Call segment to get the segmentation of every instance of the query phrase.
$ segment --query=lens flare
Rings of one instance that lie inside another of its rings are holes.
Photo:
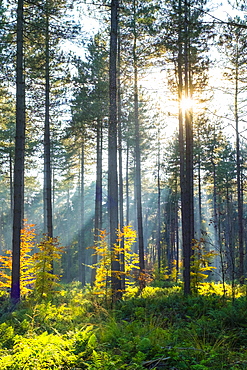
[[[191,98],[182,98],[180,102],[180,107],[181,107],[183,111],[189,110],[193,108],[195,104],[195,101]]]

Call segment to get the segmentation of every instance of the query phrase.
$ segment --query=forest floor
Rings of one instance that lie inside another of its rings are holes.
[[[24,298],[18,308],[10,313],[8,299],[3,292],[0,298],[1,319],[0,324],[0,370],[28,369],[33,370],[56,369],[73,369],[130,370],[153,369],[178,370],[183,369],[196,370],[247,369],[247,304],[246,287],[242,287],[242,293],[237,291],[234,299],[228,294],[222,295],[222,286],[213,284],[204,284],[199,294],[184,297],[179,286],[169,287],[146,287],[140,295],[137,288],[131,288],[114,308],[110,308],[104,297],[96,297],[89,288],[82,290],[77,283],[66,286],[61,286],[60,291],[54,294],[52,299],[37,301],[32,296]]]

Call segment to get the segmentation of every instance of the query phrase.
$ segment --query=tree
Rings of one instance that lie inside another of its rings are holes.
[[[233,106],[236,136],[236,176],[237,180],[238,226],[239,261],[239,269],[238,274],[240,283],[243,284],[245,275],[244,266],[244,234],[243,211],[243,199],[242,176],[242,165],[240,142],[240,129],[239,127],[243,119],[241,116],[241,112],[245,103],[245,98],[243,94],[245,90],[245,81],[246,73],[245,69],[246,61],[246,29],[241,26],[246,26],[246,22],[241,21],[240,16],[233,19],[228,19],[229,24],[228,26],[224,26],[223,33],[220,38],[220,45],[224,47],[225,53],[230,64],[230,65],[225,73],[225,77],[229,80],[234,90],[233,94],[234,98]]]
[[[169,2],[168,14],[168,18],[163,26],[167,37],[164,43],[165,46],[171,54],[170,59],[174,62],[176,79],[175,82],[176,89],[178,96],[178,104],[180,163],[180,177],[181,197],[182,219],[183,251],[184,273],[184,294],[190,294],[190,268],[194,235],[194,193],[193,188],[194,184],[193,161],[193,113],[192,108],[187,105],[186,109],[181,108],[183,100],[190,101],[194,98],[196,94],[200,94],[207,81],[206,71],[207,71],[208,60],[204,53],[208,50],[207,39],[209,29],[202,24],[203,8],[205,1],[195,1],[179,0],[178,3],[174,1]],[[176,25],[174,34],[174,21]]]
[[[45,0],[37,4],[31,2],[28,7],[28,21],[26,51],[26,70],[29,99],[28,100],[28,113],[35,126],[41,125],[44,135],[42,155],[44,159],[43,166],[44,173],[43,192],[43,208],[44,230],[51,238],[53,234],[52,188],[52,160],[54,164],[55,152],[52,152],[53,140],[53,135],[57,128],[54,124],[61,120],[61,111],[65,95],[66,85],[70,80],[70,75],[67,64],[69,58],[61,49],[61,42],[76,36],[78,29],[76,24],[72,26],[68,20],[68,16],[65,15],[69,5],[67,1],[53,0]],[[63,24],[59,21],[63,17]],[[31,12],[32,18],[29,17]]]
[[[116,241],[116,231],[118,227],[118,196],[117,163],[117,48],[118,14],[119,7],[118,0],[111,0],[111,20],[110,43],[109,75],[109,90],[110,108],[109,113],[108,136],[108,205],[110,228],[110,241],[112,258],[111,261],[111,273],[112,295],[113,302],[117,300],[121,297],[121,280],[118,275],[120,268],[120,264],[119,259],[114,259],[114,245]]]
[[[136,211],[138,238],[140,272],[140,283],[143,284],[143,280],[141,277],[145,272],[144,251],[143,215],[142,206],[142,184],[141,161],[141,144],[140,121],[140,104],[139,100],[140,96],[139,87],[139,74],[142,68],[146,65],[148,65],[148,61],[152,56],[152,50],[146,50],[145,43],[150,42],[150,48],[151,46],[151,37],[155,32],[154,30],[156,6],[153,2],[148,1],[144,2],[134,1],[127,5],[122,17],[121,21],[124,26],[124,31],[122,35],[123,43],[125,47],[123,60],[129,62],[132,70],[131,71],[130,80],[132,84],[133,98],[134,143],[135,173],[135,191]]]
[[[20,301],[20,239],[23,222],[24,208],[24,164],[25,142],[25,91],[24,68],[23,45],[24,45],[23,32],[24,21],[23,18],[23,0],[18,0],[17,15],[17,49],[16,72],[16,128],[15,151],[14,178],[14,200],[13,223],[12,265],[11,301],[15,304]]]
[[[45,233],[47,233],[47,236],[51,238],[53,237],[53,232],[52,209],[52,187],[51,164],[51,155],[50,132],[50,37],[49,22],[51,9],[50,8],[50,1],[46,0],[45,5],[45,113],[44,136],[44,225]]]
[[[102,166],[103,144],[103,128],[108,112],[108,100],[109,102],[108,91],[109,87],[107,53],[106,44],[103,37],[97,34],[89,44],[87,48],[88,52],[85,62],[79,60],[75,63],[78,71],[78,75],[75,79],[76,85],[73,102],[72,111],[72,129],[74,133],[80,136],[82,144],[82,152],[86,153],[87,147],[85,144],[89,137],[91,140],[95,138],[96,142],[96,172],[95,195],[94,233],[95,244],[99,237],[99,231],[102,227]],[[97,255],[92,254],[92,264],[97,264]],[[95,270],[92,270],[91,283],[95,281]],[[81,226],[82,233],[85,232],[83,224]],[[86,246],[82,245],[80,255],[85,247]],[[82,168],[81,173],[82,178],[84,172]],[[93,145],[92,140],[90,145]]]
[[[1,160],[0,164],[2,178],[1,185],[1,199],[5,199],[2,203],[1,218],[1,249],[5,249],[9,245],[11,244],[12,234],[11,228],[13,227],[13,173],[14,151],[15,129],[15,102],[13,98],[5,89],[0,90],[1,118],[0,132],[1,142],[1,147],[0,151],[1,155]]]
[[[204,182],[206,186],[208,201],[210,205],[210,211],[211,217],[206,219],[209,228],[204,230],[204,238],[211,230],[209,242],[211,238],[213,248],[218,254],[215,260],[216,266],[218,270],[217,273],[224,284],[226,277],[234,281],[236,272],[235,265],[235,236],[236,218],[234,208],[234,195],[235,189],[234,180],[235,174],[234,151],[231,144],[224,134],[220,122],[213,124],[207,120],[201,130],[200,138],[201,146],[201,166],[204,173]]]

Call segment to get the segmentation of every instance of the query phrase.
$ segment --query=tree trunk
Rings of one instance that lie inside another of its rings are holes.
[[[157,182],[157,190],[158,194],[157,201],[157,231],[156,242],[157,247],[158,267],[158,271],[160,274],[161,268],[161,193],[160,174],[160,128],[158,128],[158,160],[157,167],[158,165]]]
[[[49,5],[47,0],[46,3],[46,31],[45,35],[46,39],[45,54],[45,119],[44,142],[44,230],[47,235],[52,238],[53,236],[52,208],[52,202],[51,169],[51,157],[50,150],[51,152],[50,135],[50,63],[49,40]]]
[[[66,214],[65,221],[64,230],[66,230],[66,242],[67,258],[66,275],[66,279],[67,283],[70,283],[72,280],[72,273],[71,269],[72,263],[72,251],[70,243],[70,228],[69,224],[70,216],[70,190],[68,187],[67,192],[67,199]]]
[[[217,192],[217,185],[216,170],[216,166],[214,162],[214,159],[212,159],[213,169],[213,198],[214,214],[214,218],[213,216],[214,222],[214,238],[215,238],[214,242],[216,249],[216,251],[220,253],[220,257],[222,257],[223,256],[222,245],[220,238],[220,219],[218,209]],[[216,256],[215,261],[216,267],[219,272],[220,270],[218,256]],[[221,272],[223,268],[223,264],[221,267]]]
[[[117,80],[118,86],[117,94],[118,102],[118,157],[119,179],[119,226],[120,230],[123,230],[124,224],[124,218],[123,195],[123,175],[122,142],[122,133],[121,110],[121,84],[120,73],[121,61],[120,32],[118,35],[118,73],[117,77],[118,81]],[[123,273],[121,277],[122,291],[126,290],[125,289],[125,258],[124,241],[124,237],[122,237],[120,246],[121,250],[120,255],[120,266],[122,273]]]
[[[11,293],[11,301],[15,304],[20,301],[20,236],[23,223],[24,209],[24,165],[25,143],[25,91],[24,70],[23,35],[23,27],[24,23],[23,18],[23,0],[18,0],[17,17],[17,43],[16,88],[16,127],[15,150],[14,177],[14,200],[13,223],[12,257],[12,270]]]
[[[80,192],[80,228],[79,243],[78,254],[79,252],[78,260],[79,266],[78,270],[79,274],[79,281],[81,282],[82,286],[85,286],[86,282],[85,269],[86,258],[85,247],[85,240],[84,236],[85,230],[85,217],[84,212],[85,214],[84,193],[84,171],[85,173],[84,166],[85,159],[84,150],[84,139],[82,140],[81,149],[81,171]]]
[[[188,295],[191,293],[190,288],[190,269],[192,250],[192,245],[194,237],[194,210],[193,187],[193,141],[192,118],[192,114],[191,109],[186,109],[185,114],[185,155],[184,200],[184,217],[183,221],[185,224],[183,236],[184,238],[183,242],[184,256],[184,294]],[[189,55],[190,51],[189,40],[189,31],[188,27],[189,21],[189,7],[186,0],[184,2],[184,74],[184,88],[185,98],[191,98],[192,92],[191,93],[190,70]]]
[[[94,236],[94,241],[95,245],[98,244],[100,231],[102,228],[102,124],[101,120],[98,120],[97,125],[97,155],[96,174],[96,178],[95,201],[95,215]],[[92,269],[91,280],[91,285],[93,285],[95,281],[96,273],[96,269],[94,268]],[[97,264],[98,256],[94,253],[92,257],[92,265],[96,265]]]
[[[133,51],[134,73],[134,110],[135,132],[135,148],[136,170],[136,196],[137,218],[138,241],[139,253],[140,281],[140,287],[143,288],[145,284],[142,278],[142,273],[143,275],[145,270],[144,255],[144,244],[143,231],[142,208],[141,181],[141,166],[140,143],[139,120],[139,106],[138,85],[137,48],[137,43],[136,20],[136,4],[135,0],[133,4],[134,20],[134,40]]]
[[[9,159],[9,163],[10,179],[10,216],[11,222],[13,219],[13,206],[14,202],[13,199],[13,156],[12,149],[10,150]]]
[[[201,240],[203,228],[202,221],[202,198],[201,179],[201,156],[200,149],[199,147],[198,162],[198,172],[197,170],[198,178],[198,232],[197,239],[200,240]],[[200,140],[200,134],[199,132],[200,128],[198,125],[197,137],[198,135],[198,140]]]
[[[182,99],[183,95],[183,72],[182,68],[183,62],[183,49],[182,26],[182,7],[181,0],[179,0],[179,23],[178,58],[178,89],[179,111],[178,117],[179,119],[179,146],[180,168],[180,178],[181,200],[182,231],[183,251],[183,263],[184,271],[183,269],[184,285],[184,293],[189,295],[190,291],[190,257],[188,254],[188,246],[186,243],[187,223],[186,219],[187,217],[185,199],[185,160],[184,162],[185,155],[184,132],[183,118],[183,114],[181,104]]]
[[[126,225],[129,225],[130,221],[130,217],[129,215],[130,211],[130,207],[129,190],[129,144],[127,139],[126,157]]]
[[[116,232],[118,228],[118,187],[117,164],[117,67],[117,40],[118,18],[118,0],[111,0],[111,22],[110,45],[109,86],[110,108],[109,116],[108,139],[108,203],[110,227],[110,243],[112,256],[111,261],[111,277],[112,299],[113,303],[117,300],[121,298],[121,279],[118,277],[120,269],[119,259],[114,257],[114,245],[116,242]]]
[[[240,149],[239,128],[238,105],[238,78],[239,80],[238,71],[238,57],[239,59],[238,50],[238,41],[237,43],[236,58],[235,79],[235,83],[234,106],[235,123],[236,131],[236,147],[237,181],[237,187],[238,209],[238,227],[239,249],[239,269],[238,273],[240,284],[244,284],[244,240],[243,236],[244,232],[243,225],[243,203],[241,183],[241,166]]]

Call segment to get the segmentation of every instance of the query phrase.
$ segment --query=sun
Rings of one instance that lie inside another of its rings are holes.
[[[182,98],[180,102],[180,105],[183,111],[189,110],[194,108],[193,107],[195,106],[195,101],[191,98]]]

